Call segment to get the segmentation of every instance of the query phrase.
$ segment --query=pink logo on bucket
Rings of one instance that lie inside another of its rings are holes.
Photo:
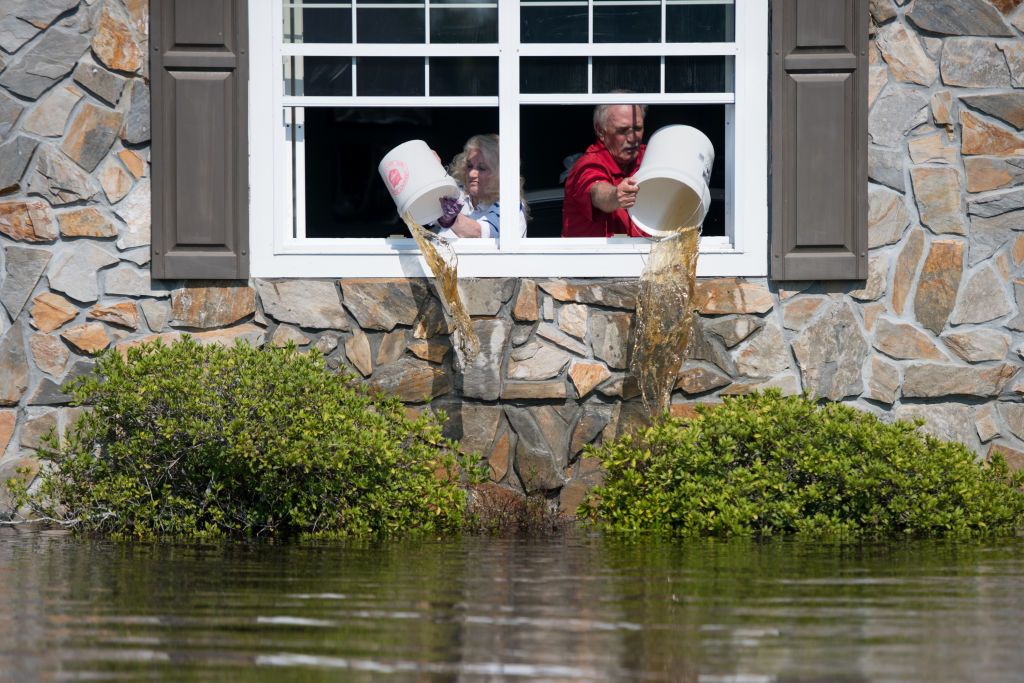
[[[404,188],[409,178],[409,173],[407,165],[402,160],[394,160],[389,162],[385,165],[384,174],[388,188],[393,197],[400,194]]]

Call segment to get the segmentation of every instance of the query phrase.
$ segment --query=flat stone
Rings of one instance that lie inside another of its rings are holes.
[[[1024,184],[1024,156],[996,157],[977,156],[964,158],[964,163],[967,179],[967,191],[974,193],[1006,188]]]
[[[88,47],[89,39],[82,35],[59,28],[52,28],[44,33],[42,37],[26,50],[18,54],[0,74],[0,85],[12,92],[29,99],[35,99],[70,72]]]
[[[538,380],[547,379],[557,376],[568,364],[571,358],[564,351],[538,341],[533,341],[516,349],[512,352],[508,366],[507,378],[511,379],[524,380]]]
[[[123,301],[104,305],[96,304],[88,312],[87,318],[91,320],[98,320],[131,330],[137,330],[140,322],[138,311],[134,301]]]
[[[233,285],[214,281],[207,283],[191,281],[190,286],[174,290],[171,294],[172,319],[170,324],[175,327],[204,328],[220,327],[233,324],[255,313],[255,289],[242,283]]]
[[[885,292],[888,274],[889,260],[887,255],[876,253],[869,255],[868,275],[863,288],[850,291],[850,296],[861,301],[875,301],[882,297]]]
[[[997,411],[1012,434],[1018,438],[1024,440],[1024,404],[1017,403],[999,402],[997,405]]]
[[[890,0],[869,0],[869,11],[874,22],[880,25],[896,17],[896,12]]]
[[[64,406],[69,405],[72,401],[72,397],[63,391],[62,387],[62,383],[49,378],[43,378],[31,393],[27,401],[28,406]]]
[[[1014,266],[1018,267],[1024,264],[1024,234],[1019,234],[1014,239],[1014,243],[1011,249],[1011,256],[1013,260]]]
[[[490,452],[504,413],[502,407],[497,405],[484,405],[465,402],[460,402],[450,406],[443,406],[449,417],[444,427],[444,436],[458,441],[460,450],[467,454],[479,454],[486,457]],[[504,476],[504,472],[498,477],[499,481]],[[504,465],[507,471],[507,460]]]
[[[871,143],[884,147],[895,147],[899,145],[910,130],[927,121],[928,113],[929,97],[913,86],[891,84],[882,91],[869,113],[869,137]]]
[[[894,312],[898,315],[902,315],[905,305],[907,296],[911,290],[924,247],[924,230],[915,227],[910,233],[896,261],[895,271],[893,276],[892,295],[892,304]]]
[[[944,45],[941,62],[941,75],[944,85],[972,88],[1011,88],[1011,78],[1005,57],[995,41],[975,38],[951,38],[944,41]]]
[[[117,236],[117,227],[111,218],[95,207],[81,207],[58,213],[57,218],[61,235],[68,238],[85,237],[105,238]]]
[[[107,154],[116,138],[122,122],[122,114],[85,102],[74,118],[61,146],[65,154],[85,170],[92,172]]]
[[[412,342],[408,346],[408,350],[416,357],[435,363],[441,363],[447,354],[451,349],[451,344],[446,341],[439,341],[417,340]]]
[[[635,309],[638,290],[638,281],[617,282],[613,281],[593,283],[575,283],[564,280],[548,280],[539,283],[539,287],[560,302],[571,302],[632,310]]]
[[[138,72],[143,65],[145,56],[139,41],[134,35],[131,19],[119,5],[107,2],[96,26],[91,45],[94,53],[106,66],[117,71],[128,72]]]
[[[432,297],[423,281],[404,278],[378,279],[348,279],[340,281],[344,305],[363,329],[368,329],[389,331],[397,325],[411,325],[416,318],[422,302]]]
[[[1010,313],[1013,309],[1005,288],[1004,282],[991,266],[986,266],[970,276],[959,295],[957,304],[949,321],[955,325],[967,323],[981,323],[997,319]]]
[[[869,194],[868,235],[870,249],[898,242],[902,237],[905,230],[910,224],[910,217],[902,194],[885,188],[870,187]]]
[[[73,108],[83,96],[83,92],[72,85],[62,85],[47,93],[31,111],[23,123],[23,128],[26,132],[45,137],[59,137],[63,135],[67,121]]]
[[[349,362],[359,373],[365,377],[371,376],[373,370],[372,363],[372,353],[369,338],[362,330],[356,328],[350,338],[345,341],[345,350],[346,356]]]
[[[325,356],[331,354],[338,346],[340,342],[341,336],[334,333],[328,332],[319,337],[314,344],[314,348],[320,353]]]
[[[127,197],[116,206],[114,211],[125,223],[125,227],[121,230],[117,243],[118,250],[126,250],[144,246],[149,246],[151,242],[151,204],[152,200],[150,182],[147,178],[137,184]],[[124,173],[125,179],[130,178],[130,174]]]
[[[0,144],[0,193],[8,193],[16,190],[21,187],[20,183],[33,153],[38,145],[37,141],[21,134]]]
[[[480,342],[480,351],[470,363],[461,368],[462,380],[462,395],[466,398],[475,398],[483,400],[497,400],[501,394],[501,372],[502,360],[511,328],[509,321],[499,319],[473,320],[473,328]]]
[[[548,295],[543,295],[541,306],[541,317],[543,320],[550,321],[554,320],[554,299]]]
[[[85,323],[65,330],[60,335],[63,340],[70,345],[72,349],[79,353],[87,355],[93,355],[108,347],[111,341],[104,325],[97,323]]]
[[[14,127],[25,107],[16,99],[0,91],[0,140],[5,139],[9,133]],[[0,66],[0,71],[2,71],[2,66]]]
[[[683,358],[694,360],[705,360],[717,366],[730,376],[736,374],[736,367],[731,355],[726,349],[719,337],[708,332],[704,326],[710,322],[703,318],[697,317],[695,326]]]
[[[151,299],[145,299],[139,302],[139,303],[148,326],[151,331],[158,332],[164,329],[167,325],[170,318],[170,306],[166,301],[162,301]]]
[[[579,420],[573,429],[570,440],[569,455],[574,457],[580,453],[586,445],[592,443],[595,439],[609,423],[612,415],[612,407],[608,405],[597,404],[595,405],[585,405]],[[585,460],[594,460],[589,458]]]
[[[151,137],[151,106],[150,91],[145,82],[139,79],[134,79],[127,98],[127,105],[123,107],[124,115],[123,125],[120,134],[123,141],[127,144],[138,145],[149,141]]]
[[[707,280],[701,279],[697,281],[694,294],[694,308],[704,315],[722,315],[742,313],[765,313],[773,308],[774,301],[767,286],[738,280],[734,278],[719,278]]]
[[[558,328],[577,339],[584,339],[587,334],[587,328],[589,309],[587,306],[576,304],[565,304],[558,309],[557,318]]]
[[[534,382],[507,382],[502,386],[500,396],[501,400],[561,399],[565,399],[567,395],[565,381],[560,379]]]
[[[607,312],[595,310],[591,317],[591,340],[595,357],[603,361],[610,367],[616,369],[625,369],[629,350],[629,343],[631,316],[626,313]]]
[[[35,451],[43,447],[45,437],[57,431],[58,425],[58,414],[56,410],[45,410],[45,412],[35,412],[27,414],[22,426],[19,445],[25,450]]]
[[[1005,156],[1024,153],[1024,137],[1016,134],[1003,125],[982,118],[969,111],[963,110],[960,114],[962,133],[961,152],[965,155],[990,155]]]
[[[487,459],[491,481],[498,482],[504,480],[510,468],[510,464],[512,449],[511,438],[513,436],[509,430],[505,430],[495,441],[494,445]]]
[[[737,396],[749,394],[756,391],[762,392],[772,389],[778,389],[783,396],[793,396],[801,393],[800,384],[796,377],[788,374],[767,380],[746,382],[735,382],[719,391],[719,397]]]
[[[1009,41],[1001,41],[997,42],[997,47],[1003,54],[1006,60],[1010,73],[1011,79],[1011,83],[1014,88],[1020,88],[1024,87],[1024,44],[1021,43],[1020,39]]]
[[[953,332],[942,335],[941,339],[951,350],[964,360],[971,363],[1004,360],[1008,352],[1011,340],[1010,336],[1002,332],[990,329],[979,329],[963,332]]]
[[[79,311],[77,307],[63,297],[52,292],[44,292],[33,297],[30,312],[32,326],[44,333],[52,332],[76,317]]]
[[[906,16],[911,23],[920,29],[933,33],[955,36],[1005,36],[1012,35],[999,13],[986,0],[930,0],[926,2],[917,2]]]
[[[700,394],[726,386],[732,382],[730,377],[717,368],[700,362],[686,361],[682,366],[678,375],[675,387],[690,395]]]
[[[520,286],[512,310],[512,315],[515,320],[520,321],[536,321],[539,316],[539,309],[537,297],[537,285],[535,281],[527,279],[520,280]]]
[[[552,323],[544,322],[537,326],[537,336],[547,340],[579,356],[585,356],[589,355],[589,348],[583,343],[571,337],[560,330]]]
[[[29,369],[24,338],[23,325],[14,325],[0,336],[0,406],[10,406],[17,405],[28,388]]]
[[[868,103],[869,109],[874,106],[879,94],[888,82],[888,68],[883,64],[869,66],[868,79]]]
[[[882,54],[891,71],[892,75],[896,80],[930,86],[938,76],[939,70],[935,63],[928,55],[915,35],[907,31],[901,23],[894,22],[878,28],[875,34],[875,43]]]
[[[899,368],[894,364],[877,357],[872,357],[870,364],[870,372],[864,394],[865,398],[890,405],[894,403],[898,395],[900,384]]]
[[[135,181],[134,177],[113,157],[108,157],[99,168],[97,175],[103,190],[109,202],[116,203],[123,199],[131,189]]]
[[[413,322],[413,337],[417,339],[428,339],[443,334],[450,334],[454,328],[446,317],[441,302],[435,298],[429,296],[422,304]]]
[[[910,169],[921,222],[933,232],[939,234],[966,234],[966,219],[961,200],[961,177],[958,168],[921,166]]]
[[[604,364],[573,360],[568,373],[579,398],[584,398],[600,384],[609,378],[612,374]]]
[[[119,267],[106,272],[104,278],[104,292],[109,295],[163,298],[168,298],[171,293],[163,289],[154,289],[151,275],[148,269],[141,270],[131,267]]]
[[[3,248],[4,277],[0,286],[0,301],[6,309],[12,320],[17,320],[24,306],[46,268],[51,256],[48,250],[11,245]]]
[[[1002,436],[995,407],[993,404],[986,404],[978,407],[975,416],[975,429],[981,442],[985,443],[995,438]]]
[[[911,160],[915,164],[933,163],[955,165],[957,161],[957,150],[955,146],[946,144],[947,137],[943,132],[936,131],[912,138],[907,142]]]
[[[640,389],[635,377],[629,374],[621,373],[613,373],[609,380],[598,386],[597,391],[604,396],[614,398],[620,398],[627,401],[640,396]]]
[[[126,82],[125,78],[110,71],[95,62],[87,53],[79,62],[73,73],[73,80],[87,90],[95,95],[100,99],[112,106],[116,105],[120,98]]]
[[[920,324],[937,335],[942,331],[955,305],[963,268],[963,256],[964,246],[961,241],[933,241],[919,277],[914,303],[915,317]]]
[[[57,338],[48,334],[34,333],[29,337],[29,345],[34,363],[43,372],[55,377],[60,376],[65,370],[69,356],[69,352],[66,346]]]
[[[764,320],[758,317],[746,315],[729,316],[711,319],[703,321],[702,328],[705,332],[713,335],[717,338],[728,348],[732,348],[764,326]]]
[[[736,352],[735,357],[736,368],[738,373],[747,377],[760,378],[777,375],[790,366],[790,357],[781,330],[777,325],[769,323],[740,349]]]
[[[313,329],[322,329],[349,330],[350,321],[341,302],[335,281],[288,279],[286,280],[255,280],[255,286],[265,313],[275,320]]]
[[[984,219],[974,218],[971,222],[971,230],[969,236],[969,256],[968,265],[972,267],[981,262],[988,259],[1005,244],[1009,241],[1013,234],[1004,229],[998,222],[994,222]]]
[[[402,329],[397,329],[383,335],[379,344],[376,357],[376,366],[380,367],[392,362],[401,357],[405,350],[406,346],[406,330]]]
[[[497,314],[504,303],[510,299],[515,288],[515,278],[460,278],[458,285],[458,290],[464,306],[469,316],[492,316]]]
[[[1024,129],[1024,93],[1014,92],[1003,93],[968,95],[963,96],[959,99],[973,108],[1013,126],[1018,130]]]
[[[1008,15],[1021,4],[1024,0],[988,0],[1005,15]]]
[[[91,200],[102,190],[96,181],[57,150],[49,145],[44,144],[39,147],[33,171],[29,174],[28,187],[29,193],[40,195],[56,206],[76,202],[86,202]]]
[[[24,21],[5,6],[4,16],[0,17],[0,46],[9,53],[13,54],[40,32],[40,28]]]
[[[118,152],[118,157],[133,176],[137,179],[143,177],[146,171],[146,159],[137,152],[129,149],[125,149]]]
[[[904,169],[906,165],[903,150],[880,147],[876,145],[868,145],[868,175],[870,179],[901,192],[905,191]]]
[[[805,326],[815,315],[826,301],[825,297],[809,297],[802,297],[792,300],[785,305],[783,309],[783,327],[792,330],[798,330]]]
[[[904,373],[903,396],[913,398],[928,398],[962,396],[987,397],[998,396],[1006,384],[1017,372],[1018,368],[1008,362],[993,366],[963,366],[935,363],[922,363],[908,366]]]
[[[2,459],[15,429],[17,422],[17,415],[15,410],[0,410],[0,459]],[[12,469],[8,469],[10,462],[5,462],[0,468],[0,481],[6,481],[11,475]],[[2,508],[0,508],[0,513],[2,513]]]
[[[941,125],[950,128],[955,124],[956,120],[954,116],[955,100],[951,92],[947,90],[932,93],[931,102],[932,118],[936,125]]]
[[[239,340],[243,341],[251,346],[258,347],[263,345],[265,340],[265,330],[248,322],[239,326],[207,331],[190,333],[202,345],[218,344],[224,346],[231,346]]]
[[[946,356],[942,353],[929,336],[912,325],[906,323],[894,322],[882,317],[878,322],[875,332],[873,346],[880,351],[893,358],[900,359],[925,360],[945,360]]]
[[[563,465],[556,449],[550,443],[536,417],[529,409],[510,406],[505,406],[505,412],[511,426],[518,437],[516,447],[515,469],[527,493],[555,490],[563,485],[565,480],[561,470]]]
[[[0,202],[0,233],[13,240],[29,242],[46,242],[56,240],[57,232],[50,207],[45,201],[34,199],[26,201],[16,201]]]
[[[1024,188],[998,191],[971,200],[968,204],[968,212],[972,217],[977,216],[985,218],[993,218],[1004,214],[1008,214],[1005,219],[1007,229],[1016,230],[1024,230],[1024,225],[1021,221],[1022,214],[1019,210],[1024,208]]]
[[[917,418],[925,421],[919,431],[933,436],[944,441],[951,441],[971,445],[975,437],[973,426],[973,408],[958,404],[905,404],[896,408],[894,414],[895,419],[910,422]]]
[[[869,352],[869,346],[861,333],[851,305],[846,302],[838,301],[814,323],[806,328],[791,344],[801,372],[804,387],[814,396],[820,396],[833,400],[859,395],[863,391],[862,366]]]
[[[872,331],[876,322],[881,314],[885,311],[885,304],[881,302],[874,302],[861,306],[861,312],[865,330]]]

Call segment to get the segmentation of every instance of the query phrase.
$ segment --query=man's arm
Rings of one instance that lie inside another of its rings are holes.
[[[616,186],[604,181],[599,181],[592,184],[589,191],[592,205],[605,213],[611,213],[620,208],[627,209],[635,204],[638,185],[630,178],[626,178]]]

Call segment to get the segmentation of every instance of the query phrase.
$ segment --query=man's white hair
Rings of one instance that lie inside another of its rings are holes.
[[[604,104],[599,104],[595,106],[593,113],[593,125],[596,132],[603,131],[607,121],[608,112],[612,106],[629,106],[631,105]],[[633,105],[639,107],[641,116],[645,117],[649,106],[646,104]]]

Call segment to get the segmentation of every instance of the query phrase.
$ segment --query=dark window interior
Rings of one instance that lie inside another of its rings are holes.
[[[328,108],[310,107],[305,109],[306,201],[307,237],[384,237],[407,232],[376,169],[381,158],[394,146],[411,139],[425,139],[447,164],[471,135],[498,131],[498,110],[494,108]],[[561,224],[561,176],[565,168],[564,158],[583,152],[593,141],[591,105],[523,105],[521,111],[521,168],[532,215],[527,232],[528,237],[558,237]],[[657,105],[650,108],[645,125],[647,136],[666,124],[686,124],[700,129],[710,138],[717,152],[711,178],[712,206],[704,224],[704,235],[724,235],[724,105]]]

